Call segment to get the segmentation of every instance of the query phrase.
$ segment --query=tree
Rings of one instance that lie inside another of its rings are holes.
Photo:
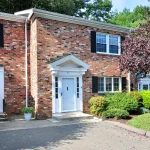
[[[122,50],[123,52],[120,58],[120,67],[121,71],[125,71],[125,70],[129,72],[129,71],[134,74],[139,73],[145,73],[150,72],[150,20],[147,24],[143,25],[139,28],[131,32],[129,36],[126,36],[125,40],[122,43]]]
[[[73,16],[74,15],[76,15],[81,12],[79,11],[85,7],[85,3],[84,0],[23,0],[25,1],[17,0],[0,0],[0,10],[1,12],[12,13],[23,10],[31,8],[36,8],[45,10],[49,11],[56,12]]]
[[[108,21],[106,20],[110,19],[111,15],[112,2],[109,0],[93,0],[93,2],[87,3],[86,4],[85,10],[83,10],[82,14],[81,14],[83,18],[88,19],[99,21]]]
[[[140,26],[140,24],[142,24],[146,23],[147,19],[150,14],[150,7],[142,6],[138,6],[134,8],[133,12],[130,12],[130,10],[126,8],[121,12],[117,13],[119,12],[115,12],[111,19],[109,21],[110,23],[123,26],[129,27],[136,28]]]

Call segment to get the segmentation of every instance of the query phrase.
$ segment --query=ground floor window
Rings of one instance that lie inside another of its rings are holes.
[[[115,92],[120,91],[120,78],[118,77],[98,77],[98,92]]]

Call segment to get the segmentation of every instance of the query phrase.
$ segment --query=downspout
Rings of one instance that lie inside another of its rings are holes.
[[[27,56],[28,58],[28,54],[27,51],[28,53],[27,47],[28,49],[27,44],[27,23],[28,19],[26,19],[25,22],[25,78],[26,82],[25,80],[26,84],[25,82],[26,92],[26,107],[28,107],[28,59]]]

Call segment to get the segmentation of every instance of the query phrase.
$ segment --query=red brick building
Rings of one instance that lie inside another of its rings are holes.
[[[19,113],[22,107],[25,106],[26,101],[35,108],[35,113],[37,114],[37,118],[46,117],[51,117],[53,113],[59,113],[73,111],[78,111],[89,112],[89,108],[88,101],[90,97],[108,92],[116,92],[128,88],[128,74],[121,74],[119,67],[119,58],[121,54],[121,48],[120,43],[123,36],[129,32],[129,28],[93,21],[83,19],[36,9],[31,9],[15,13],[15,15],[5,14],[0,15],[0,81],[1,93],[0,97],[2,106],[2,99],[6,99],[6,109],[8,114]],[[0,111],[4,111],[1,106]]]

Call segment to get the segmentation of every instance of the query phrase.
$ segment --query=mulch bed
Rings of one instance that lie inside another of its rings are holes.
[[[113,118],[107,119],[110,121],[121,122],[119,123],[127,124],[128,121],[138,116],[139,115],[130,115],[129,118],[125,119],[119,119]]]

